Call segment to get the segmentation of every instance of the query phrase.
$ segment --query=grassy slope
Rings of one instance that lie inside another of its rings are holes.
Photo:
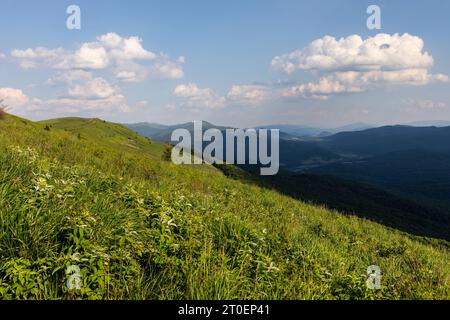
[[[80,134],[80,138],[83,139],[85,135],[87,139],[96,138],[96,144],[107,149],[110,148],[116,151],[145,153],[154,157],[160,158],[165,148],[162,144],[157,143],[153,144],[149,143],[149,140],[131,131],[122,125],[111,123],[98,119],[64,118],[60,119],[48,120],[40,123],[47,125],[51,128],[53,127],[74,133]]]
[[[443,239],[450,245],[450,215],[447,210],[435,208],[417,199],[401,196],[378,189],[367,184],[361,183],[362,179],[358,182],[330,176],[284,173],[280,172],[277,176],[258,177],[258,183],[264,182],[279,191],[296,199],[321,205],[337,210],[343,213],[347,213],[371,220],[413,235]]]
[[[36,123],[10,116],[0,123],[0,298],[51,298],[210,299],[294,299],[449,298],[449,251],[434,244],[426,245],[409,236],[368,221],[297,201],[273,191],[230,179],[210,166],[177,166],[162,160],[165,147],[138,136],[122,126],[101,121],[72,118]],[[366,289],[366,268],[373,263],[383,270],[382,291],[373,291]],[[82,290],[69,292],[65,286],[67,266],[74,264],[81,266]]]

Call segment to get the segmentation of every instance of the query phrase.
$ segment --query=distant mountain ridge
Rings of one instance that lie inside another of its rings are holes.
[[[450,126],[450,121],[436,120],[430,120],[426,121],[417,121],[406,123],[404,125],[420,127],[429,127],[433,126],[438,127],[445,127]]]
[[[365,124],[358,123],[338,128],[344,131],[333,134],[322,134],[310,127],[287,125],[275,125],[260,127],[270,129],[276,128],[280,129],[280,167],[282,171],[297,174],[325,175],[356,182],[362,182],[380,189],[419,201],[450,213],[450,127],[440,127],[436,126],[424,127],[416,127],[409,125],[386,126],[361,130]],[[160,126],[149,124],[138,124],[129,127],[139,133],[157,141],[169,142],[172,131],[178,128],[185,128],[190,131],[194,130],[192,122],[179,125],[169,126]],[[204,130],[216,126],[207,122],[203,122]],[[301,129],[304,134],[319,134],[315,137],[301,135]],[[219,127],[222,131],[227,127]]]
[[[167,143],[171,143],[171,136],[173,131],[177,129],[186,129],[192,133],[194,129],[194,122],[189,122],[180,124],[172,125],[163,125],[155,123],[151,123],[141,122],[143,123],[128,124],[124,124],[125,126],[142,135],[158,142]],[[225,129],[226,127],[215,126],[215,125],[205,121],[203,121],[202,124],[203,130],[214,128],[221,130]]]
[[[420,149],[438,152],[450,153],[450,127],[416,127],[400,125],[394,126],[387,126],[354,132],[343,132],[321,139],[318,144],[336,153],[352,153],[362,155],[374,155],[402,150]]]
[[[298,125],[281,124],[257,126],[253,129],[278,129],[282,132],[291,136],[308,138],[328,136],[339,132],[348,131],[359,131],[374,127],[373,125],[362,123],[355,123],[335,128],[320,128]],[[123,124],[124,125],[140,134],[159,142],[170,142],[170,136],[173,130],[180,128],[185,128],[191,131],[193,128],[193,122],[184,123],[172,125],[166,125],[155,123],[140,122],[142,123]],[[205,130],[211,128],[217,128],[220,130],[232,127],[218,126],[206,121],[203,121],[203,127]]]

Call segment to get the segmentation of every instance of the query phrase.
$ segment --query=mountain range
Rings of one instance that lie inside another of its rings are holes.
[[[66,118],[35,122],[5,114],[0,124],[0,298],[13,299],[326,299],[448,299],[449,250],[447,216],[437,209],[369,186],[326,176],[294,173],[288,170],[266,180],[252,173],[252,168],[241,168],[231,165],[174,165],[167,156],[170,146],[144,137],[121,125],[98,119]],[[367,267],[374,264],[381,266],[386,287],[376,292],[366,287]],[[82,273],[82,290],[66,290],[66,266],[77,265]]]
[[[361,190],[371,190],[372,199],[379,199],[377,206],[382,205],[384,209],[379,208],[373,210],[396,210],[396,204],[403,203],[400,207],[405,208],[404,201],[411,201],[410,208],[416,208],[420,202],[421,209],[407,209],[409,215],[417,211],[428,212],[435,217],[440,216],[443,220],[429,230],[441,230],[440,237],[450,239],[450,226],[448,218],[450,211],[450,133],[450,127],[399,125],[364,129],[366,125],[361,123],[342,127],[338,133],[322,136],[310,136],[320,132],[311,128],[300,126],[283,126],[275,125],[260,127],[269,129],[278,128],[282,130],[280,134],[280,177],[269,179],[275,187],[289,194],[293,192],[302,199],[326,204],[342,210],[364,212],[372,216],[377,213],[366,209],[371,207],[368,202],[378,202],[367,198],[367,192],[361,195]],[[166,142],[170,140],[170,131],[180,127],[192,130],[192,122],[178,126],[166,126],[159,130],[153,125],[141,124],[129,127],[139,133],[154,139]],[[333,197],[351,188],[354,196],[344,200]],[[249,172],[256,173],[255,166],[240,166]],[[394,220],[399,222],[404,211],[400,210],[400,214],[398,219],[391,215],[390,223]],[[325,186],[330,183],[327,177],[333,177],[333,188],[329,189]],[[310,187],[299,190],[299,186],[305,186],[305,178]],[[213,128],[214,124],[206,123],[204,129]],[[311,192],[314,188],[321,191],[317,193]],[[401,228],[402,223],[396,223],[397,227]],[[387,201],[386,193],[392,198]],[[349,188],[355,184],[360,187]],[[365,205],[358,205],[358,200]]]

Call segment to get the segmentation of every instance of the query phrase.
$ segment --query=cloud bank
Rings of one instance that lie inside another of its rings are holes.
[[[325,36],[313,41],[303,48],[273,57],[270,68],[288,78],[283,82],[260,84],[234,84],[225,92],[220,94],[207,87],[201,87],[195,83],[178,84],[172,92],[176,103],[170,105],[192,110],[216,110],[231,106],[241,106],[254,107],[271,105],[285,100],[308,99],[318,99],[325,100],[336,95],[363,93],[367,91],[390,86],[422,86],[438,82],[448,82],[449,76],[439,73],[435,74],[430,71],[434,64],[434,60],[431,54],[425,50],[424,41],[419,37],[408,34],[380,34],[364,39],[357,34],[338,39],[331,36]],[[106,112],[111,114],[132,111],[137,108],[144,108],[148,103],[138,103],[131,107],[121,89],[121,83],[138,83],[150,79],[168,79],[175,80],[184,78],[183,66],[186,59],[182,56],[172,60],[166,53],[154,51],[144,47],[142,39],[136,36],[123,37],[115,33],[108,33],[97,37],[93,41],[80,44],[76,50],[40,47],[23,49],[13,49],[9,56],[0,53],[0,58],[15,62],[19,67],[25,70],[40,68],[51,70],[51,77],[47,80],[46,85],[64,88],[64,93],[52,99],[39,99],[27,97],[20,89],[0,88],[1,97],[10,105],[10,109],[24,113],[45,111],[53,114],[87,112],[93,115]],[[317,79],[309,82],[299,82],[294,76],[301,73],[308,73]]]
[[[290,75],[299,71],[307,71],[320,76],[318,81],[294,86],[283,91],[282,96],[289,97],[324,98],[334,94],[363,92],[375,87],[391,85],[426,85],[433,82],[446,82],[450,79],[445,74],[430,74],[429,69],[434,65],[433,56],[424,50],[424,42],[421,38],[407,34],[400,35],[380,34],[363,40],[358,34],[338,39],[328,36],[315,40],[303,49],[280,55],[273,58],[271,65],[274,70]]]
[[[182,84],[175,87],[174,94],[175,96],[181,99],[181,106],[190,108],[191,109],[216,109],[223,108],[226,102],[225,98],[215,93],[212,89],[206,88],[199,88],[198,84],[192,83]]]
[[[51,48],[41,47],[11,50],[10,56],[0,56],[0,58],[8,58],[24,70],[40,68],[49,70],[53,74],[44,85],[64,87],[66,92],[58,97],[44,100],[28,98],[20,89],[4,88],[0,91],[10,106],[11,111],[23,115],[32,112],[48,112],[53,111],[54,114],[67,113],[75,113],[87,111],[96,112],[128,112],[132,110],[118,84],[124,82],[135,83],[150,79],[180,79],[184,77],[183,65],[186,61],[183,56],[173,60],[163,52],[157,53],[143,47],[143,40],[135,36],[123,37],[115,33],[109,33],[96,37],[95,41],[82,43],[76,50],[69,50],[62,48]],[[136,107],[142,107],[146,104],[136,103]]]
[[[90,71],[97,70],[110,69],[115,75],[117,80],[132,82],[139,82],[144,80],[149,77],[168,79],[179,79],[183,77],[184,73],[182,67],[185,61],[184,57],[180,57],[175,60],[171,60],[165,53],[155,53],[146,49],[142,45],[142,39],[135,36],[124,38],[115,33],[107,33],[96,38],[97,41],[82,43],[78,49],[74,51],[70,51],[62,48],[50,49],[42,47],[23,49],[15,49],[11,51],[11,56],[18,64],[22,69],[29,69],[43,67],[66,71],[79,70],[86,70]]]
[[[305,83],[292,84],[292,80],[285,84],[281,83],[265,85],[233,85],[224,96],[217,95],[210,89],[197,90],[197,85],[183,86],[179,90],[175,90],[175,95],[182,96],[179,91],[189,88],[194,89],[193,96],[183,95],[187,100],[187,105],[195,105],[199,107],[212,105],[212,98],[220,100],[220,105],[235,105],[255,107],[285,99],[318,99],[325,100],[334,95],[362,93],[373,89],[396,85],[411,86],[422,86],[436,82],[446,82],[450,79],[445,74],[433,74],[428,70],[435,64],[432,55],[424,50],[424,42],[421,38],[408,34],[379,34],[364,40],[358,34],[338,39],[328,36],[315,40],[304,48],[274,57],[271,62],[272,69],[290,77],[297,73],[304,72],[310,73],[319,79]]]

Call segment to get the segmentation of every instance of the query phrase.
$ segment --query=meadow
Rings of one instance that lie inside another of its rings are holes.
[[[167,158],[169,147],[140,136],[123,126],[98,119],[65,118],[37,123],[6,114],[0,122],[0,299],[450,299],[450,255],[447,246],[438,241],[413,236],[368,220],[297,200],[244,180],[227,178],[223,172],[210,165],[174,165]],[[371,290],[366,287],[367,269],[371,265],[377,265],[382,269],[381,290]],[[80,267],[81,289],[71,291],[67,286],[67,269],[73,265]]]

